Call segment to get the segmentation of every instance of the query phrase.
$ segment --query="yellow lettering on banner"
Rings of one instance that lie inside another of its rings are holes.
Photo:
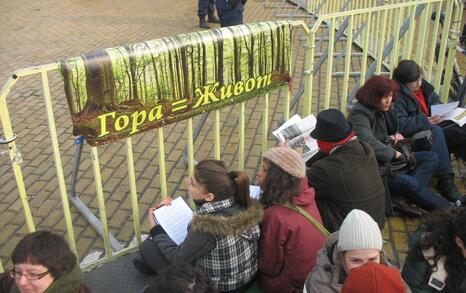
[[[256,79],[255,78],[251,78],[247,80],[245,84],[245,91],[248,92],[252,91],[255,87],[256,83]]]
[[[237,96],[241,94],[242,92],[243,94],[244,88],[244,82],[242,81],[238,81],[240,82],[235,83],[234,90],[234,95]]]
[[[182,110],[187,108],[187,103],[186,105],[187,99],[181,99],[183,100],[176,101],[171,104],[173,108],[172,107],[172,112],[174,112]]]
[[[271,84],[271,73],[268,74],[263,76],[261,76],[257,77],[257,84],[256,88],[259,89],[267,86]]]
[[[132,126],[130,134],[135,134],[133,133],[139,132],[138,126],[142,125],[145,121],[147,116],[147,112],[144,110],[140,111],[142,112],[135,111],[137,112],[133,112],[131,116],[132,118]]]
[[[98,116],[97,119],[99,120],[100,126],[100,132],[99,137],[105,136],[106,135],[110,133],[107,129],[107,121],[106,117],[109,116],[111,116],[111,118],[115,118],[115,116],[116,112],[109,112],[111,113],[106,113]]]
[[[222,100],[230,98],[233,94],[232,88],[233,88],[232,84],[227,84],[229,85],[223,86],[220,90],[220,100]]]
[[[120,131],[127,127],[128,127],[129,123],[129,116],[127,115],[121,115],[115,120],[115,124],[114,127],[116,131]]]
[[[152,122],[157,119],[158,120],[159,120],[163,117],[162,110],[162,106],[160,105],[157,106],[151,109],[148,116],[148,120],[151,122]]]
[[[216,82],[216,83],[198,88],[197,87],[195,91],[198,96],[199,94],[199,99],[197,100],[195,105],[193,106],[194,110],[202,105],[207,105],[211,103],[211,101],[215,102],[219,100],[218,99],[215,94],[215,92],[218,86],[219,86],[219,82]]]

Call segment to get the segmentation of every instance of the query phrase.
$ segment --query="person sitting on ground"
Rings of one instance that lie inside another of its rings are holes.
[[[325,293],[330,292],[335,293],[340,292],[349,272],[353,269],[358,267],[368,262],[376,262],[388,266],[392,266],[388,261],[382,249],[383,244],[381,232],[376,222],[365,211],[354,209],[347,216],[344,220],[338,232],[334,232],[326,241],[323,248],[318,251],[316,265],[309,275],[305,283],[304,293]]]
[[[320,151],[324,152],[327,156],[312,163],[307,170],[308,185],[316,189],[316,202],[325,227],[331,232],[337,231],[347,214],[353,209],[357,208],[365,211],[377,222],[380,229],[384,229],[385,219],[385,190],[383,182],[379,174],[379,167],[372,148],[366,143],[358,139],[353,130],[351,125],[340,111],[335,109],[328,109],[320,112],[317,117],[316,128],[309,134],[317,141]]]
[[[206,272],[205,272],[198,267],[194,267],[190,264],[181,262],[182,263],[176,263],[167,267],[161,271],[144,292],[145,293],[216,293],[218,292],[212,281]]]
[[[149,209],[148,219],[152,228],[149,237],[139,247],[142,259],[134,259],[134,265],[141,271],[146,273],[157,272],[171,263],[182,261],[194,263],[204,270],[212,279],[216,287],[222,292],[239,292],[248,287],[250,282],[256,274],[258,266],[258,247],[260,232],[259,227],[263,214],[263,210],[259,203],[251,199],[249,195],[249,178],[244,172],[229,171],[224,162],[216,160],[203,160],[196,165],[193,176],[189,177],[187,181],[187,190],[197,207],[188,228],[187,236],[183,243],[177,245],[166,233],[163,228],[154,221],[152,215],[154,208]],[[167,198],[160,204],[165,205],[170,204],[171,199]]]
[[[395,144],[405,138],[399,133],[397,112],[392,108],[392,103],[396,98],[396,93],[397,87],[396,82],[385,77],[381,76],[374,76],[367,81],[356,93],[357,102],[352,109],[348,119],[352,123],[359,138],[371,145],[380,164],[390,163],[397,160],[403,159],[403,155],[391,146],[387,144],[387,139]],[[451,204],[446,200],[436,195],[430,190],[428,185],[432,175],[438,164],[438,156],[434,153],[430,151],[414,152],[416,164],[415,168],[404,174],[386,176],[390,191],[393,196],[404,196],[417,205],[427,210],[448,208]]]
[[[260,201],[264,207],[264,219],[261,231],[259,259],[260,281],[261,289],[265,292],[272,293],[301,292],[306,277],[315,264],[316,253],[323,245],[325,238],[321,231],[302,214],[295,209],[299,208],[314,219],[322,229],[320,215],[314,200],[314,190],[308,187],[305,171],[305,164],[300,155],[289,146],[273,147],[263,155],[263,164],[257,176],[257,180],[262,190]]]
[[[368,262],[363,265],[352,270],[350,272],[342,288],[341,293],[403,293],[408,292],[401,277],[398,269],[392,268],[373,262]]]
[[[398,82],[399,86],[395,108],[398,114],[399,125],[400,131],[407,136],[411,136],[418,132],[428,130],[432,131],[432,148],[439,158],[439,163],[437,169],[434,174],[438,178],[437,187],[439,191],[444,197],[453,202],[459,199],[461,196],[454,183],[454,175],[451,165],[449,152],[455,153],[466,162],[466,125],[461,127],[452,121],[443,121],[441,117],[437,116],[431,116],[431,105],[440,104],[440,98],[435,92],[433,86],[423,79],[423,70],[417,63],[411,60],[401,60],[393,73],[393,79]]]
[[[45,292],[50,293],[87,293],[92,291],[83,283],[83,274],[74,254],[62,236],[45,230],[40,230],[25,236],[14,249],[11,256],[11,260],[14,266],[12,271],[0,274],[0,292],[11,293],[19,292],[24,293],[28,292],[41,293]]]
[[[453,208],[449,211],[443,211],[435,214],[424,224],[420,226],[410,239],[408,255],[402,270],[402,277],[409,286],[413,293],[432,293],[437,292],[462,293],[466,292],[466,206]]]

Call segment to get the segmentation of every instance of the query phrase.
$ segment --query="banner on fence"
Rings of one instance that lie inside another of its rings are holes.
[[[107,49],[60,61],[60,68],[64,82],[65,93],[72,117],[74,135],[83,135],[91,146],[99,145],[192,117],[201,113],[243,101],[270,91],[289,82],[290,74],[292,27],[289,21],[279,21],[249,24],[185,34]]]

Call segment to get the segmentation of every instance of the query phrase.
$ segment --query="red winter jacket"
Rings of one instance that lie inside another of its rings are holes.
[[[315,265],[317,251],[323,246],[325,238],[317,228],[302,215],[283,206],[275,205],[265,209],[259,249],[259,259],[260,281],[263,292],[271,293],[276,292],[284,293],[289,292],[302,292],[306,277]],[[293,199],[293,203],[301,207],[309,213],[321,223],[322,221],[314,199],[315,194],[313,188],[308,187],[307,178],[304,178],[301,182],[300,187],[301,191],[299,195]]]

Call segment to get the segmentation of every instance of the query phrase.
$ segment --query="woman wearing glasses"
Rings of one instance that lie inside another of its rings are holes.
[[[0,274],[0,293],[12,293],[16,292],[27,293],[55,293],[59,292],[66,293],[86,293],[91,291],[87,286],[82,283],[82,279],[83,275],[75,256],[64,239],[59,235],[46,231],[37,231],[24,237],[15,248],[12,254],[11,259],[14,265],[12,272]]]

